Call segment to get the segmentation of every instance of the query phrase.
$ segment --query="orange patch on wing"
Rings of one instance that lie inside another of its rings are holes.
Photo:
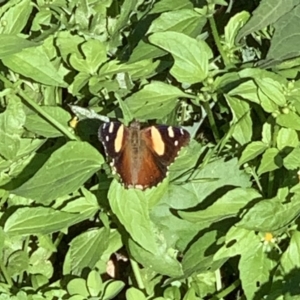
[[[114,144],[115,151],[118,152],[121,150],[122,146],[124,130],[124,125],[122,124],[119,128],[117,132]]]
[[[154,151],[159,155],[163,155],[165,152],[165,145],[162,139],[161,135],[159,131],[156,127],[152,126],[151,128],[151,132],[152,144]]]

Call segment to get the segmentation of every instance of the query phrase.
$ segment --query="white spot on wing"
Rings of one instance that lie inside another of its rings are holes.
[[[141,185],[135,185],[134,187],[137,189],[142,190],[145,188]]]
[[[167,130],[168,130],[168,134],[170,138],[174,138],[175,134],[173,129],[172,126],[169,126]]]
[[[178,143],[177,139],[174,143],[174,144],[177,148],[178,145]]]
[[[184,135],[184,132],[182,128],[180,128],[180,131],[181,135]]]
[[[115,123],[111,122],[109,128],[109,133],[112,133],[114,129],[114,124]]]
[[[106,142],[110,141],[109,140],[109,138],[108,134],[105,138]]]

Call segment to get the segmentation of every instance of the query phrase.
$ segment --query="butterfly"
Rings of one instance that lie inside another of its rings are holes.
[[[103,145],[107,156],[111,159],[111,165],[114,173],[119,175],[125,188],[134,188],[144,190],[158,185],[166,177],[169,166],[173,163],[181,148],[189,143],[190,137],[189,133],[181,127],[176,127],[165,125],[158,125],[141,128],[139,121],[132,121],[128,127],[119,122],[108,122],[103,124],[99,129],[99,138]]]

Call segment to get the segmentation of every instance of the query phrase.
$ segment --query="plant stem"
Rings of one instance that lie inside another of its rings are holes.
[[[220,138],[219,139],[219,134],[215,121],[212,111],[208,102],[203,102],[203,108],[205,109],[210,125],[216,142],[218,142]]]
[[[235,289],[239,286],[240,286],[240,281],[239,279],[237,280],[230,285],[230,286],[218,293],[216,295],[211,298],[211,300],[216,300],[221,299],[228,295],[229,294]]]
[[[213,15],[208,18],[212,32],[213,37],[219,52],[223,60],[225,66],[228,67],[230,66],[230,62],[225,53],[221,44],[219,36],[216,25]]]
[[[13,283],[8,273],[6,268],[3,263],[1,259],[0,262],[0,268],[5,279],[8,285],[11,287],[13,286]]]
[[[73,140],[77,140],[76,136],[74,135],[54,118],[44,111],[41,106],[40,106],[28,97],[23,91],[19,90],[18,93],[27,106],[29,106],[32,108],[40,115],[45,119],[54,127],[64,134],[68,139]],[[13,89],[14,85],[1,74],[0,75],[0,80],[5,83],[6,86]]]
[[[138,285],[138,288],[141,290],[143,290],[145,287],[142,280],[139,268],[137,262],[132,259],[130,259],[130,261],[132,268],[136,281]]]

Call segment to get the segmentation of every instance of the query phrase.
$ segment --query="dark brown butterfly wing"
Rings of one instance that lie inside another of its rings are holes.
[[[101,125],[99,132],[99,137],[103,144],[107,155],[111,158],[113,167],[120,176],[123,183],[127,188],[134,187],[140,189],[145,189],[155,186],[159,183],[166,177],[169,165],[173,163],[179,151],[183,146],[187,145],[190,139],[189,133],[185,130],[181,128],[163,125],[157,126],[151,126],[144,129],[140,130],[138,122],[133,122],[129,128],[120,123],[112,122]]]

